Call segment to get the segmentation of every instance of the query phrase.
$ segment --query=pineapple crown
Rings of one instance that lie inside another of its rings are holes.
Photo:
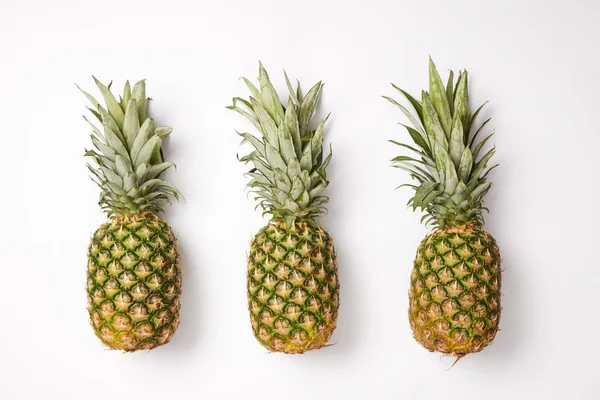
[[[101,129],[97,127],[84,116],[92,129],[91,139],[96,150],[86,150],[85,155],[92,158],[97,166],[87,164],[92,179],[101,189],[99,204],[110,217],[130,215],[144,212],[161,213],[165,204],[170,202],[171,196],[179,201],[179,192],[175,186],[160,178],[162,173],[175,164],[164,161],[161,149],[162,142],[172,131],[171,127],[155,126],[154,120],[148,117],[148,103],[150,99],[146,97],[144,80],[137,82],[131,91],[130,83],[126,81],[122,97],[117,101],[110,89],[112,83],[106,86],[93,77],[103,97],[106,105],[102,105],[92,96],[78,87],[95,108],[87,108],[100,121]]]
[[[408,171],[413,179],[417,180],[418,184],[405,184],[398,187],[408,186],[414,189],[415,193],[408,203],[415,211],[418,206],[426,213],[421,220],[440,228],[451,226],[470,224],[483,225],[483,201],[491,186],[487,179],[488,173],[498,165],[487,167],[489,161],[495,152],[494,148],[480,155],[482,149],[493,133],[481,140],[476,140],[479,134],[491,119],[486,119],[476,130],[473,124],[486,102],[471,115],[468,103],[468,74],[466,70],[459,73],[456,85],[453,84],[454,74],[451,70],[445,88],[433,61],[429,59],[429,92],[422,91],[421,103],[403,90],[392,84],[408,102],[407,108],[388,96],[382,96],[401,109],[413,126],[404,125],[417,148],[391,140],[394,144],[408,149],[417,154],[416,158],[402,155],[392,159],[393,166]]]
[[[242,143],[248,141],[254,146],[254,151],[239,160],[246,163],[251,162],[254,166],[247,174],[251,179],[247,186],[254,193],[265,214],[271,214],[273,219],[283,219],[288,226],[292,226],[297,219],[311,220],[326,211],[324,204],[328,201],[328,197],[319,195],[328,185],[326,168],[331,158],[331,152],[324,160],[323,155],[324,126],[328,117],[324,118],[314,131],[310,129],[309,125],[320,97],[323,84],[319,81],[303,97],[299,81],[295,92],[285,72],[284,73],[289,93],[287,106],[282,104],[263,65],[259,63],[259,82],[260,90],[247,79],[243,79],[252,94],[248,100],[237,97],[233,97],[233,105],[226,107],[239,113],[251,121],[261,134],[261,138],[249,133],[238,133],[243,139]]]

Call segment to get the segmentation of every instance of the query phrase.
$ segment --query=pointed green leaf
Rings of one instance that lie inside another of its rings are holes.
[[[99,102],[90,94],[82,89],[76,84],[75,85],[85,96],[94,106],[94,107],[98,108],[99,106]]]
[[[130,82],[126,81],[124,88],[123,95],[121,99],[120,105],[122,110],[125,112],[128,105],[131,97],[131,93]]]
[[[140,128],[133,142],[130,153],[133,160],[137,158],[138,154],[142,148],[154,133],[154,122],[151,118],[147,118],[144,122]]]
[[[296,113],[295,106],[293,105],[291,96],[288,101],[288,105],[285,112],[284,121],[285,125],[287,126],[293,141],[295,152],[297,157],[301,157],[302,151],[302,146],[299,127],[297,114]]]
[[[102,95],[104,99],[109,113],[112,117],[120,129],[122,129],[124,120],[124,115],[123,111],[114,96],[106,86],[93,77],[96,84],[100,90]]]
[[[309,143],[304,149],[300,162],[301,169],[305,171],[312,171],[313,159],[311,147],[311,146]]]
[[[454,112],[454,81],[453,83],[454,76],[454,72],[450,69],[449,76],[446,87],[446,95],[448,100],[448,104],[452,115]]]
[[[473,148],[475,141],[479,134],[482,130],[487,124],[492,119],[490,118],[489,118],[483,122],[481,126],[480,126],[472,137],[470,142],[469,147]]]
[[[104,167],[100,167],[102,171],[103,174],[109,182],[111,182],[120,187],[123,187],[123,179],[109,168]]]
[[[104,135],[107,139],[107,143],[116,153],[121,155],[127,158],[129,158],[128,152],[120,138],[116,134],[116,133],[106,126],[104,126]]]
[[[298,105],[299,104],[299,100],[295,93],[287,75],[287,74],[284,69],[284,74],[286,82],[286,83],[289,93],[290,98],[293,100],[294,104]]]
[[[284,118],[284,113],[282,105],[278,95],[270,80],[267,72],[260,61],[259,64],[259,77],[262,99],[262,104],[265,109],[273,119],[278,126]]]
[[[235,105],[236,100],[234,97],[234,105],[225,107],[228,109],[236,112],[243,116],[247,119],[260,131],[262,131],[262,128],[257,118],[253,115]]]
[[[280,153],[283,160],[287,165],[292,158],[296,158],[296,154],[293,141],[288,128],[287,125],[282,123],[278,129],[278,138],[280,149]]]
[[[467,124],[465,124],[465,143],[467,142],[470,132],[474,122],[478,116],[480,112],[488,102],[484,102],[486,103],[483,103],[467,121]]]
[[[145,179],[153,179],[157,178],[165,171],[169,168],[171,167],[175,167],[175,164],[171,162],[164,162],[162,163],[150,166],[147,170],[146,174]]]
[[[278,130],[277,126],[271,117],[267,112],[255,99],[251,99],[252,103],[253,109],[257,117],[261,127],[261,131],[264,137],[265,144],[269,143],[273,148],[277,149],[279,148],[278,139]]]
[[[399,108],[402,112],[409,120],[413,125],[414,129],[425,139],[427,136],[423,127],[420,120],[415,116],[407,109],[395,100],[391,98],[386,96],[381,96],[385,99]],[[405,127],[407,125],[401,124]]]
[[[290,197],[295,200],[296,199],[305,191],[305,187],[302,183],[302,181],[298,176],[294,176],[292,179],[292,187],[290,191]]]
[[[451,133],[450,141],[449,146],[449,154],[454,165],[458,167],[463,152],[465,148],[463,140],[463,126],[460,117],[456,114],[454,121]]]
[[[434,147],[434,155],[436,163],[438,167],[438,172],[440,175],[441,181],[444,185],[444,192],[449,194],[453,192],[455,187],[458,183],[458,178],[456,170],[449,155],[445,149],[437,143]]]
[[[244,77],[242,77],[243,80],[250,91],[253,97],[261,104],[262,104],[262,99],[260,91],[254,86],[251,81]]]
[[[134,140],[138,133],[140,126],[139,117],[137,108],[137,104],[134,100],[130,100],[128,104],[126,109],[123,127],[123,132],[125,139],[127,143],[127,148],[131,149]]]
[[[132,167],[130,162],[124,157],[120,155],[117,155],[115,161],[116,169],[116,173],[120,176],[124,178],[128,172],[132,172]]]
[[[264,144],[257,138],[251,134],[249,133],[244,133],[246,132],[240,133],[238,132],[239,135],[243,137],[246,141],[250,142],[262,157],[264,158],[266,157],[265,148]]]
[[[438,118],[447,138],[448,138],[449,140],[452,126],[452,118],[445,89],[435,65],[430,56],[429,61],[429,87],[431,104],[432,104],[438,116]]]
[[[459,177],[461,181],[467,183],[469,179],[473,163],[473,160],[471,151],[467,146],[463,152],[459,164],[458,169]]]
[[[473,158],[476,159],[477,159],[481,150],[488,140],[493,136],[495,132],[493,132],[490,134],[480,142],[477,145],[473,150]]]
[[[324,125],[327,119],[327,118],[321,121],[316,130],[310,141],[312,157],[313,157],[313,165],[317,159],[322,153],[323,140],[324,136]]]
[[[454,105],[454,114],[459,115],[464,127],[469,119],[468,98],[468,75],[467,71],[463,71],[460,75],[458,80],[455,94]]]
[[[123,188],[125,191],[129,191],[134,188],[137,187],[137,177],[135,173],[133,172],[129,172],[125,174],[123,181]]]
[[[147,110],[148,104],[148,100],[146,94],[145,79],[137,82],[134,86],[132,93],[132,97],[137,102],[137,106],[139,115],[139,122],[144,123],[148,117]]]
[[[432,147],[436,147],[433,142],[436,142],[445,149],[448,149],[448,143],[446,136],[438,118],[437,113],[434,108],[429,98],[429,95],[425,92],[423,92],[423,99],[422,103],[423,105],[423,109],[424,121],[425,129],[429,138],[429,142]]]
[[[423,199],[432,191],[438,186],[438,182],[425,182],[419,186],[412,200],[413,211],[418,207],[422,207],[420,208],[423,209],[428,205],[425,203],[423,203]]]
[[[473,200],[479,200],[479,198],[485,191],[491,187],[492,183],[491,182],[487,182],[479,185],[469,194],[469,197]]]
[[[157,136],[152,136],[141,148],[134,158],[134,165],[136,166],[142,164],[142,163],[149,164],[154,151],[158,147],[159,149],[162,144],[162,140]]]
[[[168,126],[158,126],[157,128],[156,126],[154,133],[162,139],[164,140],[167,137],[173,132],[173,128]]]
[[[322,82],[319,82],[313,86],[302,100],[300,106],[299,117],[299,121],[300,135],[302,138],[309,133],[309,123],[315,111],[320,95],[322,86]]]
[[[301,172],[300,164],[297,158],[295,157],[294,157],[289,160],[287,170],[287,174],[289,177],[293,177],[298,176]]]
[[[278,151],[270,144],[266,142],[265,147],[266,159],[272,170],[279,168],[282,170],[286,170],[287,166],[281,157]]]
[[[421,103],[412,96],[409,93],[392,83],[391,85],[396,89],[401,92],[401,93],[410,103],[413,107],[417,114],[419,118],[419,122],[423,120],[423,114],[422,107]]]
[[[320,193],[328,186],[328,182],[327,181],[323,181],[317,185],[310,190],[309,192],[309,196],[313,198],[317,196]]]
[[[275,168],[274,170],[275,174],[275,182],[277,186],[278,189],[284,192],[289,193],[291,189],[292,184],[289,178],[284,171],[279,168]]]

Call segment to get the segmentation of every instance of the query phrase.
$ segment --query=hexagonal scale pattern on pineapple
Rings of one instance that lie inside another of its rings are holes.
[[[501,311],[500,302],[501,272],[500,268],[501,260],[496,242],[490,234],[481,228],[470,226],[458,226],[436,231],[424,239],[419,247],[411,276],[411,283],[409,293],[409,320],[415,339],[428,350],[461,357],[467,354],[481,351],[493,341],[498,330]]]
[[[288,229],[283,221],[272,221],[259,231],[252,242],[248,262],[248,273],[247,277],[249,309],[254,336],[267,350],[288,353],[301,353],[325,346],[336,326],[339,303],[339,287],[336,256],[332,240],[329,234],[312,222],[298,221]]]
[[[181,281],[182,277],[179,254],[176,239],[171,229],[163,220],[151,213],[114,218],[100,227],[94,234],[89,245],[87,279],[88,307],[92,326],[99,339],[108,347],[125,351],[148,350],[169,343],[179,324]]]

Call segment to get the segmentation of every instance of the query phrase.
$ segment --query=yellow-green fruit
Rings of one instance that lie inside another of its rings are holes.
[[[288,229],[283,221],[272,221],[259,231],[252,242],[249,256],[247,281],[249,308],[254,336],[264,347],[273,352],[298,353],[318,349],[325,346],[336,326],[339,303],[339,288],[336,257],[332,239],[322,228],[309,221],[298,221]]]
[[[501,311],[500,301],[501,275],[499,250],[493,237],[483,229],[475,226],[457,226],[438,230],[426,237],[419,246],[411,277],[409,318],[415,339],[428,350],[461,357],[467,354],[481,351],[492,342],[498,330]]]
[[[179,324],[181,280],[180,258],[176,239],[170,227],[152,212],[141,214],[115,217],[100,227],[94,234],[89,245],[87,279],[88,307],[92,326],[97,336],[108,347],[125,351],[148,350],[169,343]]]

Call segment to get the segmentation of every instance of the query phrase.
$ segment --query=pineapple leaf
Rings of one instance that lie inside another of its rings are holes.
[[[284,112],[279,97],[272,84],[267,73],[262,64],[259,61],[259,80],[261,89],[262,103],[263,106],[273,119],[278,126],[284,118]]]
[[[277,186],[278,189],[286,193],[287,193],[291,190],[292,184],[289,178],[285,172],[281,169],[280,168],[276,168],[274,169],[275,177],[275,182]]]
[[[419,122],[423,120],[423,112],[421,103],[412,96],[409,93],[392,83],[391,85],[397,90],[401,92],[401,93],[409,102],[412,105],[416,112],[419,118]]]
[[[309,123],[314,113],[319,100],[322,86],[322,82],[319,82],[313,86],[302,100],[298,117],[299,117],[299,122],[300,134],[301,138],[305,137],[309,132]]]
[[[257,138],[249,133],[242,133],[238,132],[238,135],[243,136],[244,140],[250,142],[262,157],[265,158],[266,156],[265,149],[265,145]]]
[[[466,147],[461,157],[458,168],[459,177],[461,181],[466,183],[468,181],[471,171],[473,164],[473,158],[470,148]]]
[[[278,137],[278,130],[277,126],[274,121],[268,113],[256,100],[251,98],[253,109],[257,117],[259,122],[264,136],[265,144],[269,143],[272,146],[277,149],[279,148]]]
[[[139,130],[132,144],[130,152],[132,160],[136,160],[141,149],[146,144],[150,137],[154,135],[155,128],[154,125],[154,121],[149,117],[142,125]]]
[[[139,119],[140,123],[145,122],[148,117],[147,110],[148,100],[146,96],[145,80],[141,80],[135,84],[132,93],[133,100],[134,98],[137,103],[137,106],[139,115]]]
[[[293,142],[292,137],[286,124],[283,123],[279,125],[278,132],[278,139],[280,147],[280,152],[281,156],[286,164],[289,163],[289,160],[296,157],[295,147]]]
[[[159,138],[164,139],[170,135],[173,131],[173,129],[172,127],[164,126],[159,126],[155,128],[154,134],[158,136]]]
[[[492,118],[489,118],[482,123],[482,124],[477,130],[471,139],[469,146],[469,147],[473,147],[475,141],[479,134],[482,130],[487,124],[491,119]]]
[[[274,169],[278,168],[282,170],[286,170],[287,166],[281,157],[278,151],[269,143],[265,143],[266,159],[271,168]]]
[[[478,116],[480,112],[488,102],[484,102],[467,121],[467,124],[465,124],[465,144],[468,140],[468,138],[470,134],[470,132],[474,122]],[[492,118],[490,118],[486,121],[488,121]]]
[[[456,113],[455,115],[454,122],[451,133],[449,149],[449,154],[455,166],[458,167],[463,152],[465,148],[464,142],[463,129],[461,118]]]
[[[251,81],[244,77],[242,77],[243,80],[255,99],[260,103],[262,104],[262,97],[260,92],[254,85]],[[243,100],[241,99],[240,99],[238,100]]]
[[[292,138],[296,155],[301,158],[302,150],[302,146],[299,126],[298,121],[298,117],[296,113],[295,106],[293,105],[291,96],[288,101],[288,105],[285,111],[284,122],[288,129]]]
[[[134,100],[130,100],[127,106],[123,126],[123,134],[125,138],[126,142],[127,148],[131,149],[131,147],[140,127],[139,117],[137,108],[137,104]]]
[[[403,106],[395,100],[387,96],[381,96],[385,99],[399,108],[407,118],[413,125],[415,130],[425,139],[427,136],[423,127],[420,121],[411,113]],[[405,126],[407,125],[402,125]]]
[[[93,76],[93,78],[98,88],[99,88],[107,106],[108,111],[120,129],[123,127],[124,117],[123,111],[114,96],[111,92],[109,88],[104,85]]]
[[[121,102],[120,103],[121,109],[125,112],[131,98],[131,93],[130,82],[126,81],[124,88],[123,95],[121,98]]]
[[[457,82],[457,86],[455,91],[454,108],[454,114],[459,116],[462,120],[463,126],[467,125],[467,121],[469,120],[468,99],[468,75],[467,71],[463,71],[460,75]],[[468,134],[468,130],[465,130],[466,134]]]
[[[492,132],[485,138],[480,142],[477,145],[473,150],[473,158],[476,159],[477,159],[481,150],[488,140],[493,136],[495,132]]]
[[[290,99],[294,102],[295,105],[299,105],[300,103],[298,97],[293,89],[293,88],[288,77],[284,69],[284,74],[286,82],[287,87],[289,92]]]
[[[134,159],[134,165],[138,165],[144,163],[149,164],[154,152],[156,148],[160,148],[162,144],[162,140],[157,136],[152,136],[141,148],[137,154]]]
[[[421,207],[423,210],[428,204],[423,202],[423,199],[430,193],[438,186],[438,182],[425,182],[419,186],[412,200],[412,206],[415,211],[417,207]]]
[[[115,159],[116,171],[117,174],[123,178],[124,178],[127,173],[132,171],[131,163],[121,155],[117,155]]]
[[[441,124],[440,123],[437,113],[430,100],[429,95],[425,92],[423,92],[423,101],[424,125],[429,138],[429,142],[432,146],[435,154],[435,143],[447,150],[448,148],[448,142]]]
[[[429,61],[429,88],[431,103],[436,112],[441,125],[448,139],[450,138],[450,136],[452,125],[452,118],[445,88],[433,61],[430,56]]]
[[[431,158],[433,157],[432,152],[428,143],[428,139],[426,135],[424,138],[421,134],[411,127],[406,125],[400,124],[406,128],[414,142]]]
[[[454,72],[450,69],[448,79],[446,87],[446,95],[451,115],[452,114],[454,114],[454,85],[453,81],[454,77]]]

